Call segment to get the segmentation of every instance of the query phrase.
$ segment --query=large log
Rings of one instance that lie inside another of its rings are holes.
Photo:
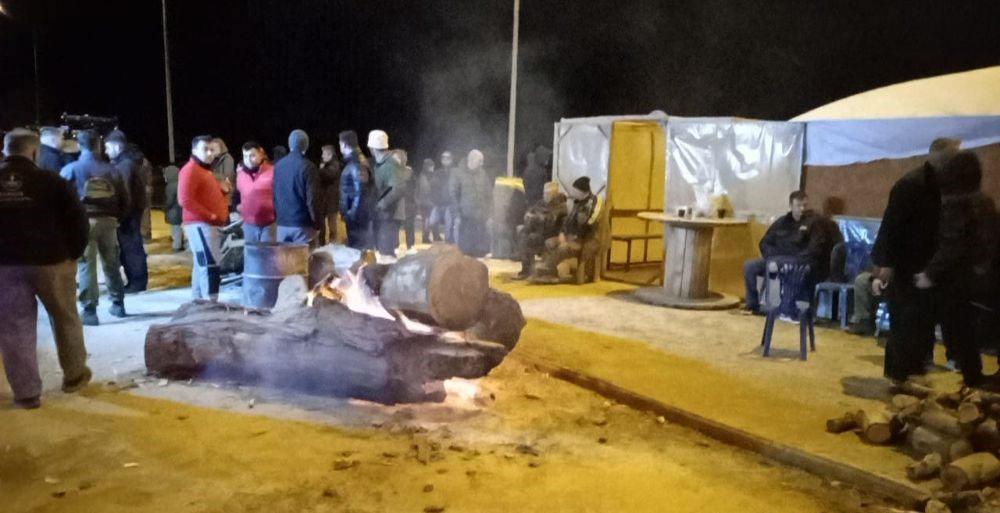
[[[859,411],[856,420],[860,430],[862,438],[869,443],[877,445],[885,445],[891,443],[895,437],[900,432],[902,425],[900,421],[895,417],[880,411]]]
[[[180,379],[196,377],[211,379],[230,379],[321,394],[364,399],[389,404],[400,402],[439,401],[445,397],[441,381],[452,377],[475,378],[483,376],[502,361],[508,350],[500,344],[475,341],[456,341],[433,334],[413,334],[398,322],[356,313],[340,303],[319,297],[312,306],[289,307],[273,314],[220,303],[198,301],[181,306],[169,323],[151,326],[146,338],[145,359],[147,370],[156,375]]]
[[[484,302],[483,308],[478,317],[478,322],[467,330],[467,334],[476,339],[485,340],[501,343],[509,349],[513,349],[518,340],[526,322],[519,304],[510,294],[490,289]]]
[[[954,461],[941,470],[941,480],[945,489],[955,491],[967,489],[990,482],[1000,476],[1000,461],[992,453],[979,452]]]
[[[308,286],[313,287],[321,280],[331,275],[341,275],[349,271],[353,265],[362,258],[362,251],[338,244],[328,244],[312,251],[308,261],[309,277]]]
[[[429,320],[442,327],[452,330],[464,330],[476,323],[489,291],[488,270],[484,264],[473,258],[463,255],[456,247],[443,244],[436,244],[430,248],[413,255],[407,255],[391,265],[378,285],[374,285],[366,274],[366,280],[373,289],[377,289],[379,298],[385,308],[389,310],[398,310],[422,320]]]

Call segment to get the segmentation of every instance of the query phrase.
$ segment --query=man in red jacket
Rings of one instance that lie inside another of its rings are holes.
[[[243,220],[243,229],[245,242],[276,242],[276,231],[273,195],[273,165],[268,161],[264,148],[254,140],[244,144],[242,148],[243,160],[238,167],[236,183],[240,199],[239,212]]]
[[[224,195],[231,191],[231,184],[227,181],[219,183],[212,174],[211,166],[214,156],[211,136],[198,136],[193,139],[191,160],[181,169],[178,186],[178,200],[182,208],[183,226],[193,255],[192,284],[192,294],[195,299],[217,299],[221,280],[219,261],[221,254],[220,234],[219,227],[224,225],[228,220],[228,206]]]

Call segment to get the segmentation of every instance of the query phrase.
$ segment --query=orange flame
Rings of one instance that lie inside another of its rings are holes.
[[[350,274],[335,278],[330,282],[329,287],[340,292],[340,301],[352,311],[389,320],[396,320],[394,316],[385,309],[375,295],[370,292],[363,282],[361,277],[364,266],[361,266],[356,273]]]

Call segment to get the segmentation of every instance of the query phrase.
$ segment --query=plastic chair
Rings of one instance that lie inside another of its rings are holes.
[[[767,266],[764,291],[764,306],[766,313],[766,318],[761,341],[763,348],[763,357],[769,357],[774,324],[780,314],[789,311],[797,311],[799,316],[800,338],[800,360],[807,360],[807,338],[811,351],[816,352],[812,305],[810,301],[797,300],[802,288],[807,285],[807,279],[811,269],[809,265],[805,263],[778,262],[768,261]]]

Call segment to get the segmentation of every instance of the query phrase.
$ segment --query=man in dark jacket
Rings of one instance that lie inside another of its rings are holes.
[[[545,185],[542,199],[536,203],[525,213],[523,225],[518,228],[517,234],[518,250],[522,263],[522,268],[517,278],[525,279],[531,276],[534,271],[536,256],[542,255],[546,247],[546,242],[558,237],[568,215],[567,202],[567,197],[558,191],[558,182],[550,182]]]
[[[570,192],[573,201],[573,205],[565,219],[557,237],[546,240],[546,248],[543,255],[542,264],[530,278],[533,283],[558,283],[558,265],[566,260],[580,257],[584,243],[591,239],[595,236],[600,216],[604,207],[601,198],[594,194],[591,189],[589,176],[576,179],[573,183]]]
[[[399,164],[398,160],[392,157],[392,153],[389,149],[388,135],[383,130],[374,130],[369,133],[368,146],[375,162],[373,171],[376,247],[379,253],[386,256],[395,257],[395,251],[399,244],[399,233],[402,223],[405,219],[405,198],[407,194],[408,179],[405,167]]]
[[[544,146],[539,146],[529,155],[528,164],[523,175],[526,200],[529,205],[533,205],[542,199],[544,186],[551,178],[551,171],[552,151]]]
[[[884,375],[898,384],[911,376],[925,374],[925,360],[932,350],[935,339],[936,311],[936,298],[933,290],[921,290],[914,286],[913,276],[924,270],[937,249],[941,198],[937,172],[959,149],[960,141],[942,138],[932,142],[928,162],[900,178],[892,188],[872,253],[873,270],[873,292],[878,296],[888,287],[888,302],[892,326],[886,348],[884,363]]]
[[[484,168],[484,155],[478,149],[469,152],[466,169],[457,170],[450,178],[450,194],[454,201],[457,214],[458,232],[457,243],[462,252],[473,257],[484,257],[489,251],[489,237],[487,224],[492,204],[493,179]]]
[[[809,278],[799,295],[810,296],[814,282],[824,278],[828,269],[832,245],[829,240],[830,231],[824,223],[824,219],[809,210],[809,198],[803,191],[795,191],[789,197],[790,212],[772,222],[758,246],[763,258],[746,261],[744,265],[745,293],[745,312],[755,314],[759,313],[760,300],[757,279],[765,275],[767,261],[785,260],[808,263],[811,269]]]
[[[41,301],[48,314],[63,374],[63,392],[74,392],[85,386],[92,376],[86,364],[87,353],[84,343],[82,327],[75,305],[75,260],[81,256],[87,244],[88,220],[75,190],[55,173],[39,169],[34,163],[40,144],[38,136],[29,130],[15,129],[4,136],[4,159],[0,167],[0,268],[0,350],[7,378],[13,392],[15,405],[22,408],[39,408],[42,385],[37,362],[37,300]]]
[[[87,212],[90,225],[90,240],[78,267],[79,298],[83,309],[81,316],[84,325],[94,326],[100,323],[96,312],[99,296],[96,264],[99,255],[107,283],[107,290],[112,302],[109,313],[117,318],[126,316],[124,305],[124,285],[120,272],[120,249],[117,232],[119,221],[129,210],[129,190],[117,168],[99,159],[100,137],[94,130],[84,130],[78,134],[77,139],[81,148],[81,155],[78,160],[65,166],[60,174],[72,183]]]
[[[171,164],[162,169],[165,182],[165,186],[164,193],[165,197],[164,204],[164,210],[165,222],[170,226],[171,230],[172,249],[175,253],[184,251],[185,247],[184,241],[183,220],[182,209],[178,200],[178,191],[179,169],[176,165]]]
[[[450,186],[451,178],[459,172],[454,163],[453,154],[449,151],[443,151],[440,157],[441,167],[436,172],[439,182],[444,187],[435,190],[440,191],[440,195],[436,197],[435,208],[432,212],[432,223],[441,225],[445,233],[445,240],[450,244],[454,244],[457,238],[456,223],[457,213],[454,205],[455,201],[451,194]]]
[[[340,211],[347,229],[347,246],[357,249],[368,249],[372,246],[370,230],[371,218],[371,205],[372,173],[370,164],[363,154],[360,149],[356,132],[351,129],[340,133],[338,138],[341,152],[344,160],[344,168],[341,176]]]
[[[982,363],[976,338],[976,309],[971,302],[983,298],[981,285],[990,282],[996,242],[996,208],[993,200],[980,191],[982,172],[978,158],[972,152],[961,152],[947,162],[938,175],[942,202],[939,226],[937,248],[924,270],[913,277],[915,287],[921,291],[935,290],[939,300],[943,336],[962,373],[965,386],[974,387],[982,383]]]
[[[322,218],[320,214],[321,206],[319,174],[316,165],[305,157],[309,142],[308,135],[303,130],[295,129],[289,136],[290,153],[274,165],[274,202],[278,228],[277,237],[279,242],[313,243],[315,239]]]
[[[147,256],[144,248],[141,228],[142,218],[147,207],[146,198],[147,181],[141,170],[144,157],[137,147],[133,151],[129,151],[126,136],[121,130],[113,130],[105,140],[105,152],[124,181],[129,191],[130,203],[128,210],[121,218],[118,230],[118,236],[121,253],[120,259],[126,276],[125,293],[136,293],[146,290],[148,279]]]
[[[62,150],[64,139],[63,131],[59,128],[46,126],[41,128],[40,132],[41,138],[41,148],[38,163],[39,168],[58,173],[68,161]]]
[[[318,169],[323,202],[323,218],[320,222],[319,239],[319,244],[333,243],[337,239],[339,206],[340,200],[340,187],[341,165],[337,155],[335,146],[330,144],[322,146],[321,163]]]

